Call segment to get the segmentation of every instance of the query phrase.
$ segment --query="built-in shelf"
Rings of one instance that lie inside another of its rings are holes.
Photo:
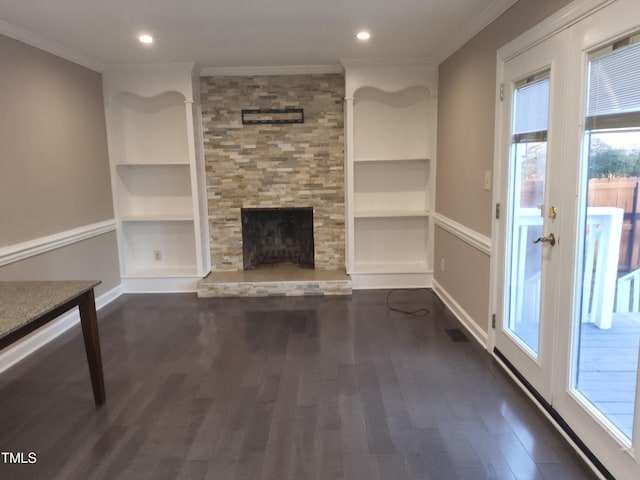
[[[178,167],[189,168],[190,164],[186,162],[145,162],[137,163],[128,162],[124,163],[115,163],[116,167],[158,167],[160,166],[165,167],[169,167],[173,166]]]
[[[185,110],[186,92],[168,90],[152,96],[148,96],[127,90],[132,86],[125,81],[120,82],[123,88],[118,90],[110,99],[109,110],[109,129],[111,140],[111,150],[116,158],[115,164],[179,163],[190,164],[189,151],[189,136]]]
[[[124,216],[119,219],[123,222],[193,222],[194,220],[193,216],[183,216],[175,215],[177,216],[165,215],[130,215],[128,216]]]
[[[208,273],[206,207],[200,199],[199,190],[204,174],[199,131],[201,121],[194,103],[194,87],[196,78],[192,69],[167,70],[156,71],[106,72],[103,79],[105,93],[114,204],[118,226],[121,275],[126,279],[149,279],[133,283],[136,289],[156,291],[160,288],[174,290],[184,288],[185,282],[171,283],[168,278],[193,277],[193,290],[197,285],[197,281]]]
[[[383,162],[399,162],[397,163],[406,162],[414,162],[418,161],[427,162],[430,160],[425,157],[416,157],[410,158],[404,157],[406,158],[354,158],[354,162],[357,163]]]
[[[398,162],[361,162],[354,165],[353,196],[354,212],[383,211],[409,211],[420,212],[427,211],[431,208],[429,194],[428,196],[430,177],[429,172],[430,162],[422,160]]]
[[[347,162],[347,252],[349,273],[356,277],[354,288],[358,288],[357,279],[360,273],[367,277],[365,287],[425,286],[432,272],[433,226],[434,179],[433,145],[435,141],[435,121],[436,69],[432,66],[382,66],[359,68],[345,65],[347,81],[347,123],[346,140]]]
[[[132,279],[137,278],[170,277],[193,277],[193,265],[188,265],[186,266],[178,266],[169,268],[165,267],[153,268],[142,268],[134,269],[128,272],[122,277]]]
[[[429,217],[410,217],[376,217],[358,218],[354,225],[355,245],[355,262],[356,266],[369,264],[402,265],[412,264],[417,265],[424,265],[424,269],[428,268],[427,241],[429,237]]]
[[[405,217],[429,217],[431,213],[423,209],[422,211],[416,210],[372,210],[370,211],[357,211],[353,214],[356,219],[361,218],[382,218]]]
[[[396,158],[405,156],[409,158],[428,158],[430,136],[427,131],[430,118],[431,101],[429,93],[425,88],[418,86],[410,86],[399,91],[388,92],[371,86],[359,89],[354,96],[354,158]]]
[[[149,221],[130,221],[122,224],[124,268],[123,275],[128,276],[150,276],[154,274],[162,276],[169,272],[173,275],[179,273],[183,275],[195,275],[196,263],[195,245],[193,240],[194,234],[194,221],[187,222],[177,221]]]
[[[135,166],[131,165],[126,168],[118,167],[114,181],[118,194],[116,199],[119,215],[121,219],[134,218],[163,217],[194,218],[191,178],[191,173],[189,165],[173,165]]]
[[[357,263],[356,265],[358,273],[367,274],[402,274],[431,273],[428,269],[426,263]]]

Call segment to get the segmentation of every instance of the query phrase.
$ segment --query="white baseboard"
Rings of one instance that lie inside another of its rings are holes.
[[[80,323],[79,309],[75,308],[20,340],[11,346],[5,349],[0,352],[0,374],[53,340],[71,328]],[[120,285],[96,298],[96,309],[99,310],[118,298],[124,292]]]
[[[198,288],[198,282],[202,280],[202,277],[196,276],[192,277],[157,277],[153,278],[141,277],[123,277],[121,280],[124,293],[190,293],[197,292]]]
[[[488,347],[488,336],[487,332],[483,331],[473,319],[453,298],[434,278],[433,281],[433,290],[444,303],[452,312],[463,325],[485,349]]]
[[[350,273],[352,281],[352,290],[367,289],[383,289],[406,288],[430,288],[432,284],[433,273]]]

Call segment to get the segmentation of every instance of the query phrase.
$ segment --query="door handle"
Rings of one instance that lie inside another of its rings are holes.
[[[554,234],[555,233],[550,233],[548,236],[540,237],[533,241],[533,243],[541,243],[539,242],[545,243],[549,243],[553,247],[556,243],[556,238]]]

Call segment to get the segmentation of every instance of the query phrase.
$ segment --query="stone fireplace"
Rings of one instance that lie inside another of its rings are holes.
[[[344,129],[343,106],[345,92],[343,75],[338,74],[307,74],[301,75],[245,76],[214,76],[201,78],[201,97],[212,272],[244,272],[246,247],[243,235],[243,211],[250,209],[297,209],[308,206],[314,211],[310,220],[313,240],[312,254],[315,271],[345,271]],[[242,109],[304,109],[304,123],[288,124],[242,124]]]
[[[302,268],[314,268],[313,210],[307,206],[298,208],[241,208],[243,255],[243,266],[245,270],[262,267],[268,267],[286,264],[292,264]]]

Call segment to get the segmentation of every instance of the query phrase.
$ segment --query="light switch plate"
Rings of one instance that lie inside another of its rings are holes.
[[[491,191],[492,187],[492,172],[490,171],[485,171],[484,180],[484,189],[487,191]]]

